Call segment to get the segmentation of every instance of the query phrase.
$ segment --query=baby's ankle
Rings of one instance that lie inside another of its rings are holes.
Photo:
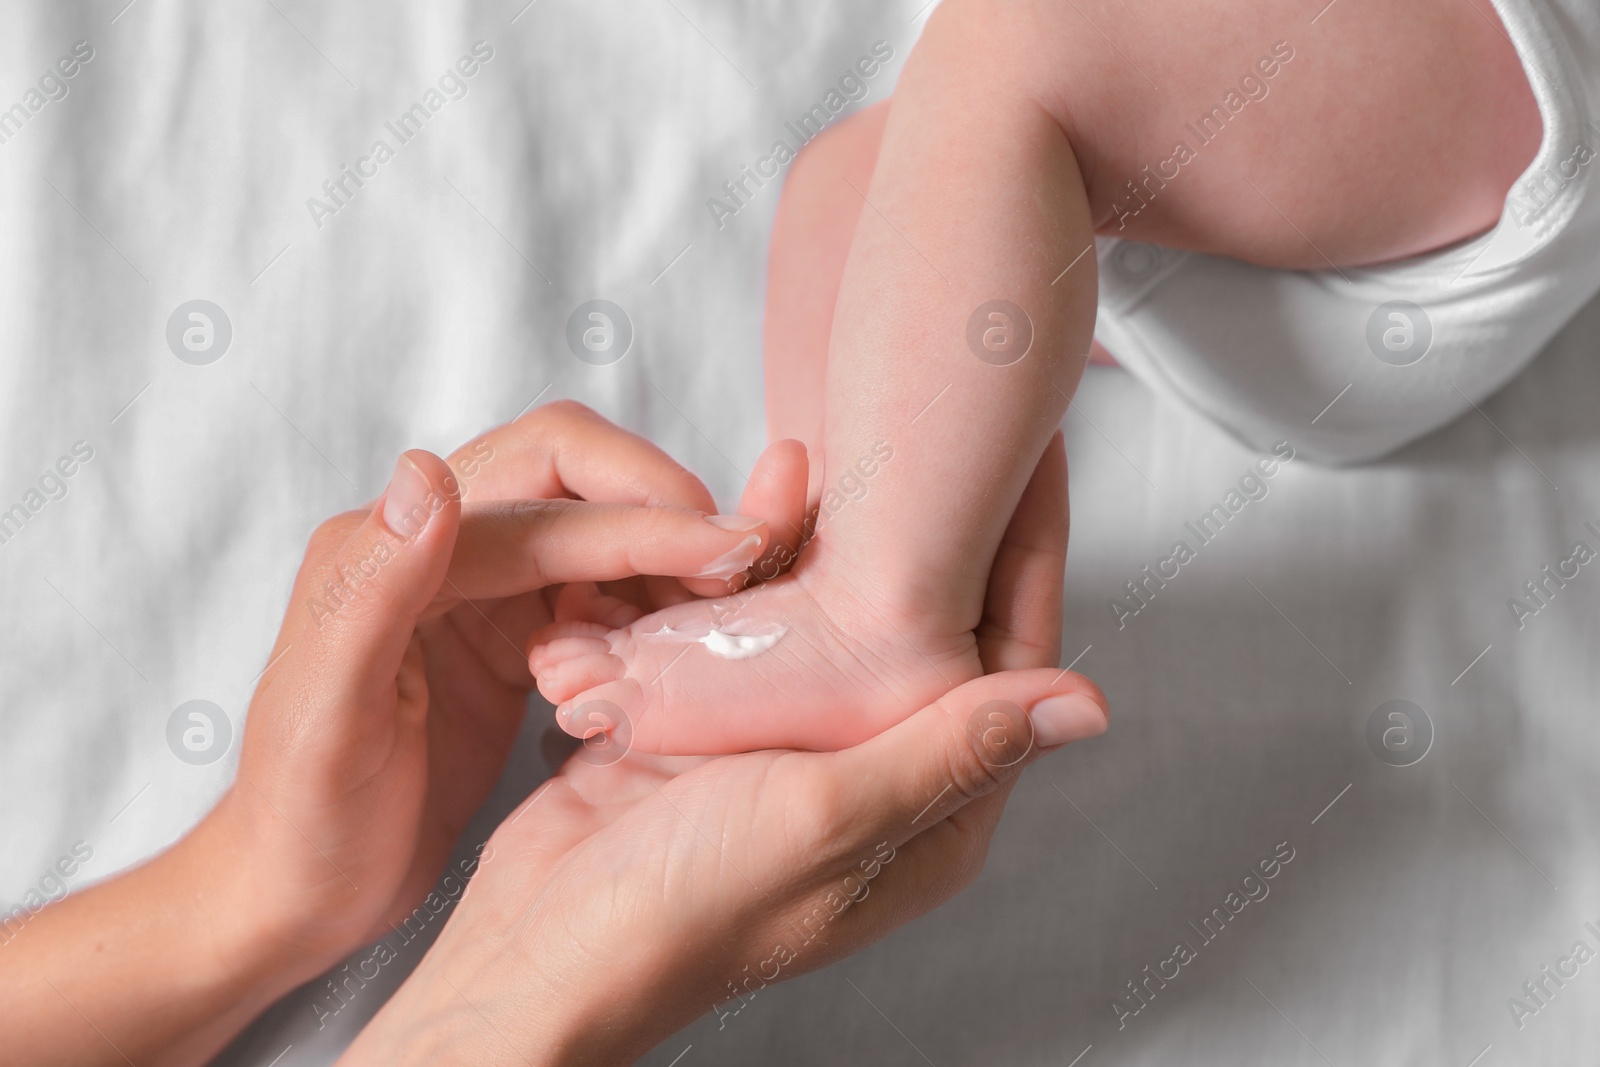
[[[819,543],[809,547],[795,568],[796,579],[825,607],[838,602],[850,605],[856,613],[877,618],[879,625],[911,637],[965,633],[974,630],[982,616],[983,581],[967,582],[964,577],[935,573],[910,566],[908,560],[868,561],[850,556],[837,548]]]

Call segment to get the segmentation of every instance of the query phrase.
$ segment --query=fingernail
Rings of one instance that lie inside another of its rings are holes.
[[[431,490],[428,480],[418,466],[403,453],[398,460],[385,495],[382,520],[391,531],[403,539],[409,539],[425,529],[431,516],[427,501]]]
[[[744,532],[753,530],[763,525],[763,520],[736,514],[730,515],[711,515],[705,516],[705,521],[720,529],[733,532]]]
[[[1099,735],[1105,731],[1107,724],[1105,712],[1091,699],[1080,694],[1067,694],[1045,698],[1034,705],[1029,712],[1033,727],[1035,739],[1041,748],[1049,748]]]
[[[760,552],[762,537],[758,534],[750,534],[731,550],[706,564],[702,571],[690,577],[708,579],[726,579],[741,573],[752,565]]]

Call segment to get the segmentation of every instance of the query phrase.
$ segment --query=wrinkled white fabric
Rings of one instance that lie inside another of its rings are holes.
[[[216,4],[14,4],[0,40],[0,107],[17,100],[79,39],[96,55],[0,149],[0,506],[19,502],[81,440],[94,451],[0,551],[0,902],[21,902],[80,841],[93,855],[66,880],[74,890],[153,854],[198,819],[229,780],[253,679],[264,665],[306,537],[320,518],[375,498],[404,447],[446,450],[539,398],[574,397],[654,438],[733,502],[763,440],[758,362],[764,249],[778,187],[769,181],[718,221],[706,202],[752,166],[881,39],[895,51],[870,98],[886,93],[920,26],[920,4],[596,0],[465,4]],[[1585,566],[1519,628],[1507,602],[1565,559],[1600,514],[1598,308],[1591,305],[1549,342],[1537,364],[1470,416],[1376,466],[1333,472],[1296,459],[1248,482],[1258,455],[1117,371],[1092,369],[1067,420],[1073,516],[1064,656],[1104,685],[1115,708],[1108,736],[1046,759],[1024,777],[974,889],[857,958],[707,1015],[643,1062],[658,1067],[723,1064],[1041,1065],[1153,1064],[1323,1064],[1395,1065],[1480,1064],[1585,1063],[1600,1016],[1592,962],[1517,1030],[1505,1002],[1600,923],[1600,734],[1594,714],[1600,576]],[[417,942],[329,1018],[324,986],[293,993],[222,1059],[225,1063],[328,1064],[421,952]],[[305,205],[482,39],[495,55],[318,230]],[[570,311],[596,297],[624,306],[636,329],[631,351],[610,367],[579,362],[565,341]],[[1435,726],[1432,749],[1415,767],[1386,766],[1363,739],[1372,712],[1394,698],[1416,702]],[[191,366],[168,349],[168,318],[196,298],[225,309],[233,340],[217,362]],[[176,708],[211,700],[232,720],[230,751],[209,766],[180,761],[166,738]],[[464,856],[540,777],[538,704],[502,788],[461,845]],[[1283,841],[1295,854],[1211,944],[1191,932]],[[1119,1031],[1112,1003],[1187,937],[1197,956]],[[1159,572],[1184,537],[1194,556],[1133,612],[1125,584]],[[1217,505],[1231,516],[1207,544],[1186,531]]]

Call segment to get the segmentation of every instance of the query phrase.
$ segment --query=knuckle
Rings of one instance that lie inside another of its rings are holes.
[[[358,556],[355,560],[339,560],[309,584],[304,593],[306,610],[318,631],[330,623],[338,624],[364,621],[378,613],[387,601],[377,585],[377,563]]]
[[[637,544],[659,547],[681,540],[684,517],[695,514],[684,508],[672,505],[655,505],[638,515],[640,525],[636,533]]]
[[[684,516],[698,514],[674,505],[652,505],[630,511],[626,517],[626,528],[628,537],[622,553],[627,566],[635,574],[650,574],[660,570],[664,551],[668,552],[685,544]]]
[[[520,555],[525,573],[531,576],[541,586],[546,584],[545,573],[540,546],[553,538],[561,536],[563,528],[570,524],[575,502],[563,500],[516,500],[506,504],[506,518],[511,527],[520,533],[518,541],[522,546]]]
[[[574,502],[565,500],[518,499],[504,502],[505,515],[508,521],[516,527],[540,527],[552,525],[560,521],[565,514],[569,512]]]
[[[591,422],[599,417],[593,410],[579,401],[568,399],[556,399],[532,410],[525,418],[538,416],[542,419],[562,423]]]
[[[946,770],[955,789],[966,801],[976,800],[997,788],[1004,780],[999,769],[981,760],[971,745],[964,742],[948,751]]]
[[[320,523],[312,533],[307,542],[307,559],[328,557],[347,540],[353,529],[365,519],[367,513],[351,511],[332,516]]]
[[[347,512],[329,518],[320,523],[308,538],[305,552],[296,575],[296,587],[316,592],[337,570],[343,556],[342,550],[352,533],[366,518],[365,512]]]
[[[714,502],[698,477],[682,467],[669,457],[664,457],[666,461],[657,472],[652,472],[650,483],[643,486],[643,498],[649,505],[666,505],[706,511],[714,510]]]
[[[981,704],[966,718],[959,736],[952,738],[947,748],[947,769],[956,788],[969,800],[985,795],[1014,778],[1023,760],[1033,748],[1031,721],[1020,707],[1007,701],[994,700]]]

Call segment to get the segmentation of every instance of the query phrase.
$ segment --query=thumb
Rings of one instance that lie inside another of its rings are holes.
[[[867,823],[866,836],[899,844],[975,800],[1014,780],[1038,752],[1101,734],[1108,727],[1105,698],[1095,683],[1080,675],[1048,668],[994,673],[959,686],[907,720],[855,748],[836,753],[837,789],[848,798],[844,806]]]
[[[386,491],[344,540],[328,539],[321,548],[315,537],[297,581],[296,600],[302,603],[299,631],[290,641],[304,646],[305,661],[326,684],[356,698],[392,688],[416,625],[445,580],[460,524],[459,484],[444,461],[428,451],[412,450],[400,456]]]

